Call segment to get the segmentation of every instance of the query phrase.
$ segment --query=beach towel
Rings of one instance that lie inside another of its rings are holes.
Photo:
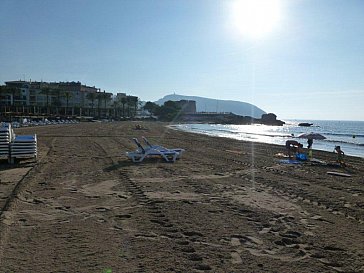
[[[275,157],[284,158],[288,158],[289,156],[285,154],[281,153],[278,153],[274,155]]]
[[[283,159],[278,161],[281,163],[284,164],[302,164],[303,162],[298,160],[288,159]]]

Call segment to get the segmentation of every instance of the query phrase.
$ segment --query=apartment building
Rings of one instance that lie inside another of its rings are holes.
[[[81,82],[48,82],[26,81],[18,80],[20,81],[9,81],[5,82],[5,86],[1,86],[0,93],[0,102],[1,112],[16,111],[16,112],[25,111],[29,113],[43,113],[52,114],[79,115],[83,114],[103,116],[109,116],[113,107],[115,107],[114,101],[121,96],[130,97],[123,93],[119,93],[115,98],[111,92],[102,91],[94,86],[89,86],[81,84]]]

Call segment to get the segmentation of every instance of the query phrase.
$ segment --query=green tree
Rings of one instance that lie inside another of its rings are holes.
[[[130,96],[127,96],[127,104],[126,102],[127,108],[127,116],[130,117],[131,117],[131,112],[130,110],[133,104],[132,99]]]
[[[171,121],[177,119],[181,111],[181,107],[176,102],[172,101],[166,101],[163,106],[161,106],[158,112],[158,116],[160,120],[165,121]]]
[[[133,96],[131,101],[132,101],[134,112],[133,111],[133,116],[136,116],[138,109],[138,104],[139,98],[134,96]]]
[[[66,100],[65,115],[66,117],[68,113],[69,101],[72,97],[72,92],[70,91],[65,91],[63,92],[63,96],[64,96]]]
[[[58,88],[54,88],[52,92],[52,94],[54,97],[52,100],[52,106],[56,107],[56,114],[59,115],[59,109],[62,105],[61,99],[62,91]]]
[[[119,106],[118,101],[114,100],[111,105],[111,106],[113,110],[113,114],[111,115],[115,118],[117,117],[117,113],[118,107]]]
[[[49,113],[49,99],[51,95],[52,91],[50,87],[48,86],[42,86],[41,89],[40,94],[45,95],[46,97],[46,111],[48,115]]]
[[[127,96],[128,115],[130,117],[131,117],[135,116],[138,108],[138,101],[139,101],[138,97],[134,96]]]
[[[102,92],[98,92],[96,96],[97,101],[98,117],[99,119],[101,115],[101,105],[103,98],[103,94]]]
[[[125,117],[125,106],[127,103],[128,102],[127,97],[122,97],[120,101],[121,101],[122,107],[122,111],[124,119]]]
[[[105,91],[104,91],[103,95],[102,95],[104,103],[105,114],[107,111],[107,104],[110,100],[111,101],[112,98],[112,94],[110,93],[105,93]]]
[[[14,104],[14,98],[16,94],[17,91],[15,87],[11,87],[7,86],[3,85],[5,86],[0,86],[0,92],[3,97],[10,97],[10,105],[13,106]],[[2,101],[1,103],[3,103]]]
[[[20,89],[14,86],[2,86],[1,89],[1,93],[0,97],[4,97],[4,98],[9,96],[11,98],[10,105],[10,111],[15,111],[15,97],[20,95]],[[4,108],[4,112],[6,112],[6,105]],[[10,122],[12,119],[12,115],[10,115]],[[1,102],[0,100],[0,105],[3,104],[2,100]],[[1,118],[1,112],[0,114],[0,120]]]
[[[94,116],[94,105],[95,101],[97,98],[97,93],[93,92],[92,93],[88,93],[86,96],[87,99],[91,101],[92,116],[93,114]]]
[[[11,100],[10,104],[13,111],[15,110],[15,98],[20,97],[20,88],[19,88],[15,86],[3,86],[3,88],[2,88],[4,93],[10,95]]]
[[[153,102],[148,101],[143,107],[143,109],[147,111],[152,115],[156,115],[158,114],[160,110],[160,106],[157,104]]]
[[[120,118],[123,113],[121,111],[122,108],[120,107],[123,105],[123,101],[124,97],[116,97],[116,98],[113,105],[114,105],[115,117],[119,117]]]
[[[11,108],[11,105],[13,105],[13,100],[11,100],[11,93],[9,89],[9,87],[4,85],[5,86],[0,86],[0,100],[1,112],[3,112],[4,113],[0,113],[0,121],[1,119],[1,115],[10,110],[7,110],[7,107]],[[10,103],[6,102],[9,100],[10,97]]]

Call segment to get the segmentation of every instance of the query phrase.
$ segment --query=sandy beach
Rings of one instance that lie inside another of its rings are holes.
[[[348,169],[344,169],[308,163],[300,164],[281,164],[275,154],[285,152],[283,146],[260,144],[193,134],[174,130],[161,123],[141,122],[142,130],[135,130],[135,122],[115,122],[111,123],[87,123],[15,129],[17,134],[37,134],[39,154],[37,161],[22,161],[16,165],[0,164],[0,272],[98,272],[102,273],[129,272],[330,272],[364,272],[364,158],[347,157]],[[136,164],[127,159],[125,152],[137,149],[130,139],[145,136],[152,142],[171,148],[182,148],[186,150],[181,159],[172,164],[153,159]],[[335,162],[334,153],[314,151],[314,157],[327,162]],[[350,173],[351,177],[328,176],[329,171]]]

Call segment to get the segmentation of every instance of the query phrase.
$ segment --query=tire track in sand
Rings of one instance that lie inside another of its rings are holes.
[[[6,212],[8,212],[14,204],[14,202],[17,198],[22,192],[25,188],[24,181],[32,174],[37,172],[41,167],[44,163],[42,158],[38,156],[36,163],[27,170],[20,180],[15,183],[14,187],[10,188],[9,194],[5,193],[6,197],[4,202],[2,202],[0,212],[0,261],[2,260],[4,248],[3,246],[6,244],[8,232],[8,222],[12,220],[7,218]],[[51,147],[47,150],[46,156],[49,156],[53,150],[56,139],[55,137],[51,143]]]
[[[175,226],[171,220],[164,214],[160,205],[161,201],[153,200],[149,198],[138,184],[130,178],[127,171],[125,170],[120,172],[120,177],[139,204],[143,206],[147,212],[150,222],[157,226],[155,232],[161,237],[167,238],[171,243],[177,246],[175,249],[182,253],[186,260],[193,263],[194,270],[207,271],[212,270],[212,267],[204,262],[204,258],[196,249],[193,245],[193,241],[190,240],[190,237],[202,235],[195,232],[183,230]]]

